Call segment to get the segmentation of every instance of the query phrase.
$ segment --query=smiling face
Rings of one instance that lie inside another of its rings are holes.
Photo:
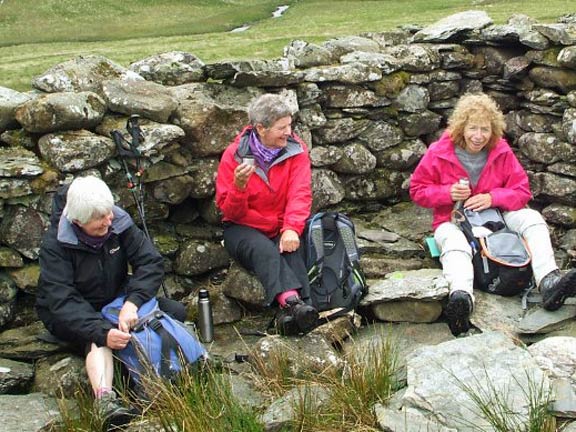
[[[263,145],[271,149],[278,149],[286,147],[288,138],[292,132],[292,116],[287,116],[279,119],[268,128],[266,128],[260,124],[256,126],[258,134]]]
[[[489,120],[468,120],[464,128],[463,135],[466,150],[470,153],[478,153],[488,145],[492,137],[492,127]]]
[[[74,222],[88,235],[94,237],[102,237],[106,235],[111,225],[114,218],[113,212],[111,210],[109,213],[102,216],[98,216],[90,219],[87,223],[83,224],[77,221]]]

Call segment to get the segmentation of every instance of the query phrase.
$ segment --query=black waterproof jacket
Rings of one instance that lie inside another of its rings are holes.
[[[101,249],[94,249],[79,241],[73,230],[70,222],[62,215],[67,188],[61,189],[54,198],[51,219],[51,226],[44,236],[40,251],[40,274],[37,293],[36,308],[39,316],[49,331],[59,338],[77,344],[95,343],[99,346],[105,346],[108,331],[115,326],[102,317],[99,311],[105,305],[121,294],[126,294],[128,300],[139,306],[156,295],[164,275],[162,257],[142,231],[135,225],[129,214],[117,206],[113,208],[112,234]],[[128,275],[129,264],[132,274]]]

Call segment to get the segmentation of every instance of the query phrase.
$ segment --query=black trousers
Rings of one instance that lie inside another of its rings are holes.
[[[187,313],[185,305],[175,300],[170,299],[163,297],[158,297],[157,299],[160,310],[164,311],[173,318],[179,321],[184,322],[187,316]]]
[[[225,248],[231,256],[241,265],[249,271],[254,273],[265,289],[265,307],[273,304],[277,295],[288,290],[300,290],[300,296],[306,302],[310,302],[310,290],[305,262],[304,249],[302,245],[294,252],[281,254],[279,250],[279,236],[271,240],[258,230],[247,226],[230,223],[225,223],[223,235]]]

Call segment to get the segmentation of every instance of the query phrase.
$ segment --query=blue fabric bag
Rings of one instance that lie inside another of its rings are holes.
[[[116,356],[126,365],[130,374],[138,384],[141,380],[141,375],[153,371],[157,376],[168,379],[175,377],[186,365],[194,363],[207,355],[206,350],[202,345],[183,323],[174,319],[159,309],[157,300],[153,298],[141,306],[138,310],[138,322],[131,332],[132,339],[124,349],[115,351]],[[119,314],[126,298],[122,295],[104,307],[101,312],[103,317],[117,326]]]

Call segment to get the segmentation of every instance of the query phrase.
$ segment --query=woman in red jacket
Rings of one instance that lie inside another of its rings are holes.
[[[311,165],[307,148],[303,141],[292,133],[292,112],[279,95],[265,94],[253,101],[249,108],[249,125],[238,135],[225,151],[219,165],[216,186],[216,203],[223,215],[225,247],[231,256],[247,269],[254,272],[265,289],[265,304],[269,306],[277,303],[281,307],[277,320],[277,329],[282,334],[291,335],[307,332],[315,326],[318,316],[316,309],[309,304],[310,291],[301,243],[301,238],[311,207],[312,200],[311,185]]]
[[[466,209],[479,211],[494,207],[501,209],[507,226],[522,236],[527,243],[532,255],[532,268],[535,279],[543,298],[543,307],[548,310],[555,310],[561,307],[566,298],[576,294],[576,269],[562,276],[555,261],[547,225],[540,213],[526,207],[531,195],[527,174],[515,156],[507,142],[502,138],[505,126],[504,117],[493,99],[484,94],[466,94],[459,100],[448,122],[448,129],[436,143],[432,143],[411,177],[410,194],[415,203],[433,209],[434,238],[441,252],[440,260],[442,264],[444,276],[450,285],[450,297],[445,311],[452,333],[457,335],[470,329],[469,318],[473,308],[473,278],[472,251],[462,231],[450,219],[455,202],[462,201]],[[459,179],[467,179],[469,185],[459,183]]]

